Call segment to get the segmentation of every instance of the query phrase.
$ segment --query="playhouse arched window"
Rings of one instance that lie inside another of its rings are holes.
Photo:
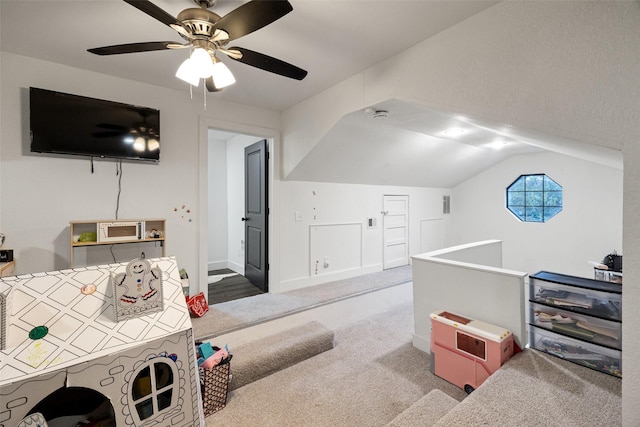
[[[178,394],[175,367],[173,364],[166,363],[162,358],[156,358],[148,361],[144,366],[140,367],[138,372],[131,384],[130,395],[132,401],[135,408],[135,413],[141,421],[153,416],[174,405]]]

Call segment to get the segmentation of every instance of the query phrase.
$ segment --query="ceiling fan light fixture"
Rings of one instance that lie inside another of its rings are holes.
[[[236,82],[235,78],[227,66],[222,62],[213,56],[212,57],[214,62],[213,67],[213,72],[212,76],[216,87],[220,89],[231,85]]]
[[[213,72],[213,66],[214,64],[211,56],[207,50],[199,47],[195,48],[190,58],[194,68],[200,78],[207,78],[212,76]]]
[[[198,86],[199,84],[200,78],[194,66],[194,64],[190,57],[181,64],[176,73],[176,77],[188,83],[193,86]]]

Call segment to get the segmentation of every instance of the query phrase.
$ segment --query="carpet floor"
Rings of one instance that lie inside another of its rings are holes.
[[[411,266],[404,266],[379,272],[305,288],[278,294],[267,293],[237,300],[211,305],[208,313],[200,318],[193,318],[192,323],[195,337],[199,340],[207,339],[267,320],[298,312],[314,306],[409,282],[413,279]]]
[[[570,427],[621,425],[621,383],[619,379],[529,348],[515,356],[470,395],[430,372],[428,355],[412,346],[413,321],[412,304],[402,304],[387,312],[335,330],[335,347],[318,355],[230,392],[226,407],[205,419],[206,426],[230,425],[236,427],[272,426],[319,427],[351,426],[358,427],[383,427],[434,389],[439,389],[447,395],[460,402],[434,424],[425,424],[431,415],[417,416],[418,424],[402,424],[414,427],[433,425],[438,427],[503,426],[531,426]],[[424,405],[423,410],[430,411],[431,405]]]
[[[414,348],[411,343],[413,328],[412,304],[403,304],[386,313],[372,317],[335,331],[335,347],[307,360],[230,392],[224,409],[206,418],[206,426],[231,425],[235,427],[306,426],[312,427],[337,426],[384,426],[396,416],[433,389],[438,388],[457,400],[465,399],[466,395],[462,390],[429,373],[428,355]],[[233,360],[231,368],[233,376]]]

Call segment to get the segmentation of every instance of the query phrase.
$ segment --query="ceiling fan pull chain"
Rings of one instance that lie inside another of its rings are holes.
[[[207,102],[207,94],[206,85],[203,85],[203,91],[204,105],[204,109],[206,112]]]

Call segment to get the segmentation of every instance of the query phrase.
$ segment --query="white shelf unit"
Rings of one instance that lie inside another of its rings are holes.
[[[83,247],[88,248],[98,246],[118,245],[136,243],[160,243],[162,250],[162,257],[166,256],[165,244],[166,236],[166,219],[124,219],[122,220],[84,220],[70,221],[70,253],[69,264],[72,269],[74,266],[74,253],[77,248]],[[101,225],[111,225],[116,231],[114,235],[108,237],[100,236]],[[79,241],[80,236],[84,233],[95,233],[95,240],[87,241]],[[141,234],[133,233],[130,238],[126,236],[127,232],[132,231],[133,224],[136,224],[137,229]],[[122,235],[118,236],[117,230],[122,230]]]

